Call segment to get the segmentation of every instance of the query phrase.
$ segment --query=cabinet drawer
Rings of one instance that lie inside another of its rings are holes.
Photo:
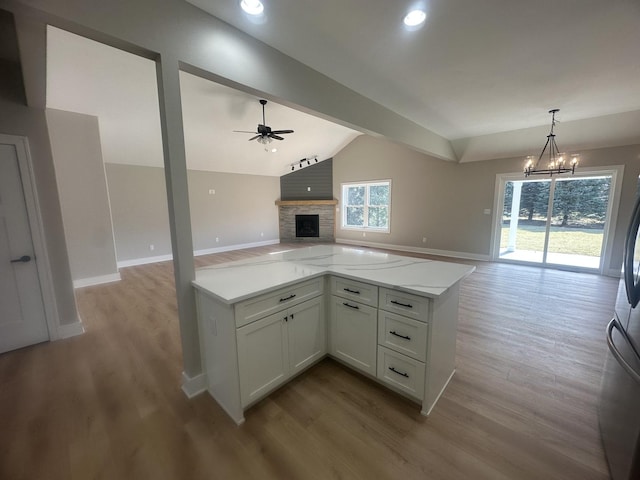
[[[381,287],[379,294],[379,308],[391,312],[406,316],[423,321],[427,321],[429,312],[430,301],[428,298]]]
[[[318,278],[284,288],[240,302],[235,305],[235,315],[236,327],[241,327],[267,315],[271,314],[315,297],[322,294],[324,289],[324,278]]]
[[[427,338],[427,323],[392,313],[381,310],[378,313],[378,344],[389,348],[420,361],[424,362],[426,358]]]
[[[331,287],[331,292],[335,295],[345,298],[351,299],[370,306],[377,307],[378,303],[378,287],[376,286],[357,281],[334,276],[330,277]]]
[[[382,381],[420,400],[424,398],[425,364],[414,359],[398,353],[384,347],[378,345],[377,374],[377,378]]]

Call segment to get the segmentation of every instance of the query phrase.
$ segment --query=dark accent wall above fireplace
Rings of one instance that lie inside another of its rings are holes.
[[[310,160],[311,165],[300,169],[297,168],[288,174],[280,177],[281,200],[333,200],[332,159],[328,159],[314,164],[314,160]]]

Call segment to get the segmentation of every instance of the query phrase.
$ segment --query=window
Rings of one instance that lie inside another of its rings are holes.
[[[342,227],[347,229],[368,230],[373,230],[383,232],[390,232],[390,209],[391,183],[388,179],[384,181],[367,182],[342,184]]]

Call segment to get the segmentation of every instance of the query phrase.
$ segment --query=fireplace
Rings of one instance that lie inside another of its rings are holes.
[[[335,210],[338,200],[276,200],[279,212],[279,229],[281,242],[335,242]]]
[[[295,215],[296,231],[296,237],[319,237],[319,215]]]

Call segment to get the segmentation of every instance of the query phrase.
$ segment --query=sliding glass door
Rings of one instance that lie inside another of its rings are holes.
[[[606,230],[609,221],[610,201],[612,190],[612,174],[601,175],[549,178],[530,180],[503,180],[501,185],[502,199],[502,215],[498,227],[497,236],[500,240],[498,258],[502,260],[569,267],[579,269],[600,269]]]

